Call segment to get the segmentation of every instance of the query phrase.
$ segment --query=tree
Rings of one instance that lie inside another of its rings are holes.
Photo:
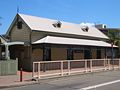
[[[111,39],[107,42],[111,43],[112,46],[112,44],[118,46],[119,50],[119,53],[118,53],[120,57],[120,30],[116,30],[112,29],[114,30],[108,30],[108,37]]]

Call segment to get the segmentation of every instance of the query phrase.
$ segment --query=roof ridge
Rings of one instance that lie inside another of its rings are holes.
[[[43,19],[49,20],[52,21],[50,20],[55,21],[59,21],[65,23],[73,24],[83,26],[77,23],[69,22],[61,20],[54,19],[45,17],[38,16],[25,14],[21,13],[19,13],[17,14],[21,16],[22,15],[33,17]]]

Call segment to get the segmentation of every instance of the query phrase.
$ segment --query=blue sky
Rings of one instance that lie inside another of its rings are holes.
[[[19,6],[19,12],[25,14],[26,14],[43,17],[60,20],[75,23],[83,23],[81,22],[88,23],[86,22],[90,23],[101,24],[101,23],[105,24],[109,27],[119,28],[120,26],[120,0],[0,0],[0,15],[2,18],[0,19],[0,23],[2,23],[2,25],[0,27],[0,34],[5,34],[9,27],[17,12],[17,6]]]

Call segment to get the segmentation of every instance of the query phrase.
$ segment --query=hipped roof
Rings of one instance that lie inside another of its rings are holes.
[[[43,43],[50,44],[60,44],[73,45],[81,45],[90,46],[94,46],[107,47],[111,47],[111,44],[107,43],[103,41],[90,40],[82,39],[69,38],[61,37],[49,36],[47,36],[37,41],[33,42],[33,44],[45,44]],[[114,47],[118,47],[116,46],[114,45]]]

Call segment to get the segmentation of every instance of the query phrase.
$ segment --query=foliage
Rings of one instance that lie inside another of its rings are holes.
[[[113,44],[118,46],[119,50],[119,56],[120,54],[120,30],[116,30],[112,29],[114,30],[108,30],[108,37],[111,39],[107,42],[112,43],[113,43]]]
[[[108,33],[108,37],[110,38],[110,42],[116,45],[117,45],[118,41],[119,43],[120,37],[120,31],[118,30],[109,30]]]

